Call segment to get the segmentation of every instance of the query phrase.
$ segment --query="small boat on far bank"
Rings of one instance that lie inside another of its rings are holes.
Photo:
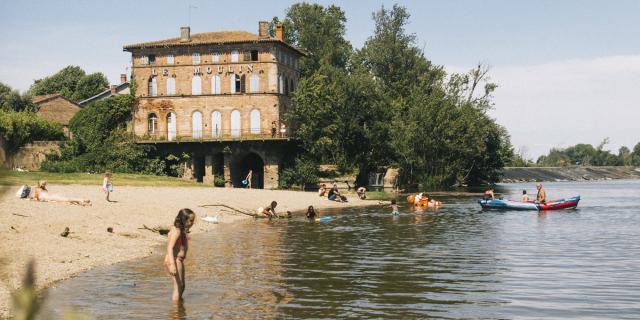
[[[556,210],[576,208],[580,200],[580,196],[576,196],[574,197],[561,199],[550,201],[544,203],[524,202],[498,199],[484,200],[477,200],[483,209],[517,210]]]

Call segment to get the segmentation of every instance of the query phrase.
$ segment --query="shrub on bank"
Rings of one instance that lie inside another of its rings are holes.
[[[8,151],[13,151],[26,144],[33,141],[44,140],[62,140],[64,137],[61,125],[39,117],[35,113],[26,111],[21,112],[7,111],[0,112],[0,136],[5,140]]]

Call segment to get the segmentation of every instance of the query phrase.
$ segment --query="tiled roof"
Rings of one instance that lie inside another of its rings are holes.
[[[37,105],[37,115],[44,118],[60,123],[64,125],[68,125],[71,119],[81,108],[80,106],[59,94],[48,94],[50,95],[37,96],[32,98],[32,102]]]
[[[59,96],[61,96],[61,94],[56,93],[54,94],[50,94],[38,96],[33,97],[32,99],[32,103],[37,104],[41,103],[45,101],[50,100]]]
[[[79,105],[84,106],[85,106],[94,101],[97,100],[105,99],[112,96],[111,89],[112,88],[109,88],[95,95],[84,100],[79,102]],[[118,93],[123,90],[129,87],[130,86],[130,82],[125,82],[116,86],[116,93]]]
[[[192,34],[189,41],[185,42],[182,42],[180,37],[163,40],[139,43],[126,45],[123,47],[124,51],[129,51],[132,49],[137,49],[159,47],[182,46],[189,46],[207,44],[228,44],[254,42],[279,42],[288,47],[304,55],[304,53],[298,49],[275,38],[260,38],[258,35],[244,31],[224,31],[220,32],[211,32]]]

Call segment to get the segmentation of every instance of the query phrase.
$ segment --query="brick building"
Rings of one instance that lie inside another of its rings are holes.
[[[40,117],[59,123],[62,125],[65,137],[70,138],[71,134],[69,127],[70,120],[74,117],[77,112],[81,110],[81,106],[59,94],[50,94],[33,97],[32,102],[36,107],[36,114]]]
[[[133,113],[132,130],[141,143],[155,143],[162,148],[175,152],[187,152],[192,155],[191,160],[185,163],[185,177],[212,184],[215,175],[223,176],[228,185],[241,186],[241,182],[248,171],[253,171],[253,186],[272,188],[277,187],[282,153],[288,141],[288,127],[283,120],[299,78],[298,59],[303,55],[301,51],[283,42],[283,26],[276,26],[276,38],[268,36],[268,22],[259,22],[258,35],[241,31],[230,31],[190,34],[190,27],[182,27],[179,38],[134,44],[124,46],[124,50],[132,54],[132,79],[136,85],[136,95],[139,99]]]

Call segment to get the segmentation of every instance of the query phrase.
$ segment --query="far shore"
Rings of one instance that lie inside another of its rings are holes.
[[[151,255],[158,245],[166,241],[166,237],[145,229],[144,225],[150,228],[169,227],[180,208],[192,208],[199,217],[191,231],[195,234],[215,230],[235,221],[254,218],[249,216],[224,210],[220,207],[201,207],[220,203],[254,212],[256,208],[266,206],[272,201],[278,201],[277,212],[305,210],[310,204],[319,209],[374,205],[378,204],[378,200],[360,200],[353,194],[347,194],[350,202],[344,203],[330,201],[314,192],[221,188],[163,187],[140,187],[115,185],[111,199],[118,202],[107,203],[99,185],[58,185],[49,183],[50,192],[63,195],[91,199],[92,206],[85,207],[60,203],[49,203],[20,199],[15,196],[16,186],[0,186],[0,224],[2,231],[0,266],[0,318],[10,316],[11,294],[20,284],[26,264],[30,259],[35,259],[37,287],[43,288],[97,266],[107,265]],[[214,216],[220,213],[218,225],[200,220],[205,215]],[[59,235],[69,226],[70,233],[66,238]],[[254,223],[269,223],[264,219],[258,219]],[[106,230],[110,227],[114,229],[112,233]]]

